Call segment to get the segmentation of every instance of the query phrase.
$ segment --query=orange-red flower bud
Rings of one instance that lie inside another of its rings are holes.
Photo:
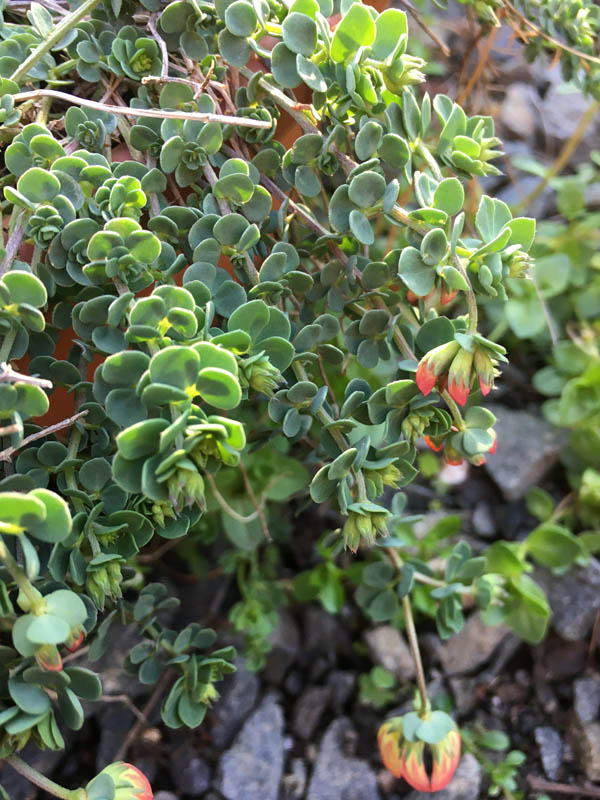
[[[151,786],[147,778],[138,768],[131,764],[123,762],[116,762],[104,768],[100,774],[108,774],[114,783],[115,791],[113,800],[152,800],[153,794]]]
[[[83,641],[85,636],[85,631],[83,627],[78,628],[74,628],[71,630],[69,639],[65,643],[66,648],[71,652],[73,652],[77,650]]]
[[[443,442],[436,442],[433,438],[428,436],[424,436],[424,440],[429,448],[436,452],[440,452],[444,446]]]
[[[379,729],[377,740],[382,760],[385,766],[395,777],[402,778],[401,744],[402,744],[402,717],[393,717],[385,721]]]
[[[447,441],[444,447],[444,456],[447,464],[454,466],[457,466],[463,463],[463,458],[460,452],[459,452]]]
[[[448,732],[440,741],[434,744],[429,744],[421,740],[411,741],[403,741],[403,717],[395,717],[386,721],[380,728],[378,734],[378,745],[384,765],[397,778],[403,777],[414,789],[423,792],[434,792],[445,788],[452,778],[460,760],[461,748],[460,735],[456,727]],[[426,756],[431,754],[431,764],[429,769]]]
[[[457,294],[457,289],[447,289],[445,284],[442,282],[440,298],[441,305],[444,306],[451,302]]]
[[[470,390],[472,379],[473,354],[468,351],[461,348],[452,361],[448,373],[448,390],[452,398],[463,407],[466,403]]]
[[[460,345],[455,341],[451,341],[438,346],[427,353],[420,361],[417,369],[416,378],[417,385],[421,392],[425,395],[429,394],[443,374],[444,374],[457,355],[460,350]]]
[[[489,393],[493,385],[495,372],[494,367],[494,362],[488,353],[481,348],[477,348],[474,353],[473,360],[473,365],[478,378],[479,386],[482,393],[485,397]]]
[[[431,781],[431,791],[435,792],[445,788],[452,778],[460,760],[461,748],[461,741],[459,732],[456,730],[452,730],[438,743],[431,746],[433,757],[433,765]]]
[[[61,671],[63,666],[62,658],[55,644],[44,644],[35,652],[34,656],[37,663],[40,668],[49,671]]]

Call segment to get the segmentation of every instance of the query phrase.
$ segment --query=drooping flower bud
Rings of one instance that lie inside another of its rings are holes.
[[[392,717],[384,722],[379,729],[377,739],[382,760],[384,765],[395,777],[402,778],[402,763],[401,759],[402,751],[402,717]]]
[[[452,726],[439,741],[432,744],[418,738],[411,741],[404,739],[405,721],[408,726],[408,718],[416,715],[408,714],[404,717],[394,717],[383,723],[378,732],[378,745],[384,765],[395,777],[404,779],[416,790],[428,793],[438,791],[446,787],[452,778],[460,760],[461,746],[460,735],[454,723],[450,722]]]
[[[448,304],[457,296],[457,289],[447,289],[446,284],[442,282],[440,297],[440,302],[443,307]]]
[[[77,650],[83,641],[85,636],[85,630],[81,625],[80,627],[71,629],[69,637],[64,643],[67,649],[71,652],[73,652]]]
[[[453,466],[457,466],[463,463],[463,457],[461,453],[453,447],[450,441],[446,441],[444,445],[444,456],[447,464]]]
[[[459,732],[456,730],[452,730],[438,744],[430,745],[433,757],[433,766],[431,780],[431,792],[439,791],[446,787],[452,778],[460,760],[461,748],[461,741]]]
[[[35,659],[39,667],[44,670],[51,671],[62,671],[63,664],[61,656],[56,645],[52,644],[44,644],[34,654]]]
[[[481,391],[484,396],[488,394],[493,386],[495,373],[494,362],[487,351],[482,348],[476,348],[473,358],[473,365],[478,378],[479,386]]]
[[[116,762],[109,765],[102,770],[96,778],[102,775],[108,775],[113,781],[115,790],[113,800],[152,800],[153,794],[151,786],[147,778],[138,768],[131,764],[123,762]]]
[[[443,441],[437,441],[433,438],[429,436],[424,436],[424,440],[428,447],[435,452],[440,452],[444,445]]]
[[[446,372],[461,349],[457,341],[450,341],[435,348],[428,352],[421,360],[418,366],[416,377],[416,382],[421,392],[425,395],[429,394],[443,374]]]
[[[448,372],[448,391],[451,397],[461,406],[465,405],[470,391],[472,380],[473,353],[460,348],[458,352],[453,359]]]

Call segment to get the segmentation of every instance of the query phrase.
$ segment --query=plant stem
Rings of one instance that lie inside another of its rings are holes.
[[[409,593],[402,598],[402,600],[406,625],[406,629],[409,645],[415,668],[418,688],[421,699],[421,709],[420,716],[424,717],[429,706],[424,672],[421,657],[412,611]]]
[[[54,28],[50,35],[35,48],[26,59],[15,71],[10,77],[10,80],[18,83],[26,77],[29,70],[40,60],[57,44],[64,38],[67,33],[71,30],[103,0],[85,0],[82,5],[60,21]]]
[[[85,417],[89,412],[85,410],[79,412],[71,417],[53,425],[32,434],[25,438],[18,447],[8,447],[0,452],[0,460],[5,461],[9,461],[14,452],[41,438],[44,438],[71,425],[79,419]]]
[[[42,596],[29,580],[22,569],[9,551],[1,536],[0,537],[0,559],[4,564],[6,568],[15,582],[20,592],[29,600],[30,610],[34,613],[45,606]]]
[[[421,699],[421,711],[420,715],[424,716],[429,706],[425,678],[418,641],[416,633],[409,593],[402,598],[402,601],[406,625],[406,629],[409,645],[415,668],[417,683]],[[402,565],[400,558],[393,548],[385,548],[396,569],[399,573]]]
[[[86,796],[85,790],[81,789],[69,790],[51,780],[26,763],[18,756],[14,754],[5,759],[15,770],[34,784],[43,790],[64,800],[83,800]]]
[[[447,390],[444,390],[441,395],[449,409],[459,431],[465,430],[466,427],[460,409]]]
[[[361,468],[353,468],[353,473],[356,479],[359,501],[365,501],[368,499],[364,477]],[[336,443],[342,454],[351,447],[350,446],[343,434],[335,428],[328,428],[329,433]],[[297,360],[292,363],[292,368],[296,376],[299,381],[308,381],[309,379],[305,369]],[[323,425],[330,425],[334,420],[322,406],[316,413],[316,415]]]
[[[428,148],[422,141],[419,141],[416,147],[416,151],[424,160],[435,178],[439,181],[443,181],[443,175],[437,162]]]
[[[82,435],[80,430],[75,428],[70,432],[68,448],[66,459],[71,460],[76,459]],[[72,466],[65,469],[65,477],[68,488],[74,490],[78,489],[75,477],[75,467]],[[71,497],[71,501],[77,511],[84,511],[85,507],[81,499],[77,497]]]
[[[249,515],[241,515],[232,508],[218,490],[214,479],[210,473],[206,472],[205,476],[219,505],[226,514],[244,525],[258,518],[259,514],[258,509]]]
[[[0,350],[0,364],[3,364],[8,361],[9,356],[17,334],[17,328],[13,325],[4,338]]]
[[[151,108],[131,108],[127,106],[117,106],[109,105],[55,90],[45,89],[37,89],[31,91],[19,93],[12,95],[15,102],[43,97],[52,97],[68,103],[118,115],[134,117],[147,117],[159,119],[174,119],[191,120],[203,122],[216,122],[253,128],[270,129],[272,122],[207,112],[193,112],[167,111]]]
[[[17,254],[24,235],[23,220],[23,216],[25,212],[22,209],[15,217],[15,224],[10,234],[5,250],[5,256],[0,266],[0,277],[6,273],[10,268]],[[17,206],[14,206],[13,213],[17,212]]]

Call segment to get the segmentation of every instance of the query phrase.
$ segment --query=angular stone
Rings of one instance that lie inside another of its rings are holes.
[[[259,682],[257,674],[246,669],[242,660],[236,661],[237,671],[232,675],[227,677],[220,689],[221,697],[214,707],[216,719],[211,732],[212,743],[218,748],[224,748],[229,744],[254,706],[257,699],[259,688]]]
[[[312,686],[305,690],[295,704],[292,719],[292,731],[301,738],[307,740],[311,739],[313,734],[328,703],[331,695],[331,689],[326,686]]]
[[[277,800],[282,775],[284,755],[283,716],[282,710],[272,695],[268,695],[259,707],[248,719],[229,750],[222,755],[218,767],[216,787],[227,800]]]
[[[526,411],[517,411],[498,405],[490,404],[486,407],[498,418],[494,428],[497,434],[497,452],[487,458],[486,469],[508,500],[521,499],[546,473],[556,462],[569,437],[568,432],[556,429],[545,420]]]
[[[318,756],[309,786],[307,800],[368,800],[380,800],[375,773],[365,761],[345,755],[343,748],[344,739],[354,734],[350,721],[346,717],[335,719],[328,728],[323,738]]]
[[[169,763],[169,772],[175,788],[181,794],[196,796],[202,795],[209,787],[211,783],[211,771],[209,765],[197,755],[191,741],[187,738],[182,740],[176,748],[171,747]]]
[[[503,125],[514,134],[523,139],[528,139],[534,134],[539,122],[539,108],[541,100],[537,90],[529,84],[516,82],[508,86],[500,113],[500,120]]]
[[[263,674],[267,681],[278,684],[282,681],[288,669],[296,659],[300,646],[300,632],[294,619],[288,612],[281,612],[277,626],[270,637],[272,648],[267,657],[265,668]]]
[[[327,685],[331,690],[331,705],[334,711],[337,715],[341,715],[345,706],[356,686],[357,682],[357,674],[348,670],[335,670],[330,673],[327,679]]]
[[[600,781],[600,723],[593,722],[581,725],[577,724],[573,725],[570,730],[571,743],[578,756],[578,759],[581,767],[590,781]]]
[[[534,734],[539,750],[543,768],[546,775],[550,780],[556,780],[563,758],[563,743],[559,734],[554,728],[546,726],[536,727]]]
[[[589,564],[584,567],[577,567],[560,576],[556,576],[548,570],[536,570],[533,577],[545,591],[552,610],[551,624],[555,631],[568,641],[579,641],[585,639],[591,632],[597,612],[600,608],[600,563],[595,559],[591,559]]]
[[[478,800],[481,783],[481,769],[475,757],[471,754],[467,752],[462,758],[452,779],[446,788],[440,791],[435,793],[435,800]],[[433,796],[429,793],[413,791],[406,798],[406,800],[426,800]]]
[[[411,680],[415,674],[415,670],[409,647],[398,629],[390,625],[383,625],[366,632],[364,637],[374,662],[378,665],[383,667],[395,675],[401,681]]]
[[[484,665],[504,639],[510,633],[505,625],[489,626],[484,624],[479,613],[474,613],[467,620],[462,630],[439,648],[439,656],[446,674],[457,674],[471,672]]]
[[[600,678],[596,677],[587,677],[576,680],[574,686],[574,711],[576,716],[581,723],[588,723],[597,719],[600,711]]]

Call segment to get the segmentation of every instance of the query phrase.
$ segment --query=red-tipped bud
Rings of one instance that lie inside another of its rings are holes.
[[[428,436],[424,436],[424,440],[429,448],[436,452],[440,452],[444,446],[443,442],[436,442],[433,438]]]
[[[402,717],[393,717],[385,721],[379,729],[377,739],[381,757],[385,767],[397,778],[402,778],[402,763],[401,759],[402,751]]]
[[[61,656],[56,645],[50,644],[44,644],[35,653],[35,660],[40,668],[49,671],[62,671],[63,664]]]
[[[449,366],[456,357],[460,349],[460,345],[455,341],[450,341],[435,348],[428,352],[420,361],[417,369],[416,378],[417,385],[421,392],[425,395],[429,394],[440,378],[447,370]]]
[[[434,792],[439,791],[446,787],[452,778],[459,762],[460,758],[461,745],[460,736],[457,730],[451,730],[439,743],[428,745],[421,741],[405,743],[402,754],[402,762],[403,768],[402,777],[415,789],[422,792]],[[425,764],[425,747],[430,747],[432,758],[431,776],[428,774]]]
[[[444,447],[444,456],[447,464],[454,466],[457,466],[463,463],[463,458],[460,452],[459,452],[447,441]]]
[[[77,650],[83,641],[85,637],[85,631],[83,627],[71,629],[70,636],[68,640],[64,643],[67,649],[71,652],[73,652]]]
[[[104,768],[100,774],[108,774],[114,783],[115,791],[113,800],[152,800],[153,794],[151,786],[145,775],[136,767],[131,764],[123,762],[116,762]]]
[[[440,298],[441,305],[444,306],[451,302],[457,294],[457,289],[447,289],[445,284],[442,282]]]
[[[473,354],[461,348],[452,361],[448,373],[448,390],[452,398],[461,406],[465,405],[471,388],[472,378]]]
[[[405,742],[402,752],[402,776],[416,791],[427,792],[431,791],[430,779],[425,768],[424,757],[425,743],[421,741],[415,742]]]
[[[457,730],[452,730],[437,744],[431,745],[431,749],[433,757],[433,765],[431,781],[431,792],[439,791],[445,788],[452,778],[460,761],[461,747],[461,741],[460,736]]]
[[[418,738],[413,741],[403,740],[404,718],[394,717],[387,720],[380,728],[378,734],[378,745],[384,765],[395,777],[402,777],[415,789],[422,792],[432,792],[441,790],[449,783],[459,762],[461,749],[460,736],[455,724],[451,723],[450,730],[436,743],[430,744]],[[408,713],[407,717],[416,716]],[[441,716],[441,711],[435,713]]]
[[[473,358],[473,365],[477,376],[480,389],[484,397],[488,394],[493,386],[495,373],[494,366],[494,362],[488,353],[483,348],[476,348]]]
[[[497,438],[494,433],[494,442],[492,446],[488,452],[491,455],[495,454],[497,446]]]

